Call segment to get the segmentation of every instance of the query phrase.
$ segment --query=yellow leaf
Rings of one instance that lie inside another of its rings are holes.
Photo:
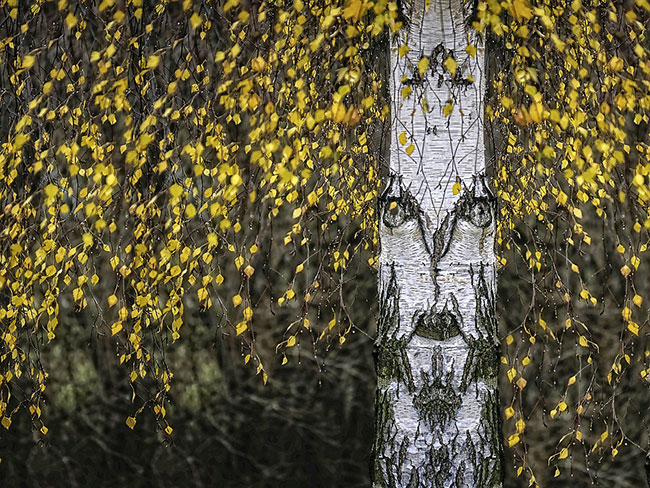
[[[114,306],[117,302],[117,298],[114,294],[110,296],[109,296],[107,300],[108,302],[109,307],[110,307]]]
[[[461,186],[460,182],[455,182],[452,188],[453,195],[457,195],[459,194],[461,190]]]
[[[641,296],[637,294],[635,294],[635,295],[633,298],[633,302],[637,307],[641,307],[642,303],[643,300]]]
[[[132,431],[136,423],[136,419],[133,417],[128,417],[126,420],[126,424]]]
[[[505,416],[506,420],[507,420],[513,417],[515,412],[514,413],[514,409],[511,407],[507,407],[505,410]]]
[[[429,67],[430,61],[428,57],[424,56],[419,61],[417,66],[418,68],[419,75],[421,76],[427,71]]]
[[[51,198],[58,194],[58,189],[56,185],[52,184],[48,184],[44,189],[46,196],[50,197]]]
[[[568,457],[568,450],[567,448],[563,448],[560,452],[559,457],[559,459],[564,459]]]
[[[22,64],[22,68],[23,68],[27,69],[32,67],[33,66],[35,61],[35,57],[30,55],[23,57]]]
[[[247,330],[248,326],[246,322],[240,322],[236,327],[236,335],[240,335],[241,334],[245,331]]]
[[[634,322],[628,322],[627,327],[634,335],[638,336],[639,334],[639,325]]]
[[[197,296],[199,300],[199,301],[203,302],[208,296],[208,292],[206,288],[201,288],[197,290]]]
[[[147,61],[147,68],[155,68],[159,65],[160,61],[160,56],[150,56]]]
[[[537,102],[534,102],[530,105],[529,110],[529,114],[533,122],[538,123],[542,121],[543,115],[543,107],[541,103]]]
[[[522,433],[525,429],[525,423],[522,419],[518,419],[520,420],[517,420],[516,425],[515,425],[517,433]]]
[[[443,108],[443,114],[446,118],[447,117],[453,112],[453,105],[450,103]]]
[[[509,447],[513,447],[515,445],[519,443],[520,439],[518,434],[512,434],[508,439],[508,443]]]
[[[74,14],[71,12],[66,16],[65,20],[67,27],[71,30],[77,23],[77,19]]]
[[[415,146],[412,144],[411,144],[406,148],[406,152],[409,156],[410,155],[414,152]]]
[[[190,22],[194,30],[198,29],[198,27],[202,24],[203,20],[200,15],[199,16],[196,12],[190,17]]]
[[[512,12],[511,12],[513,16],[518,22],[524,19],[528,19],[532,18],[532,12],[528,4],[527,0],[513,0],[512,5]]]
[[[83,291],[82,289],[78,287],[73,290],[73,299],[76,301],[78,301],[82,299],[83,297]]]
[[[624,320],[629,320],[631,317],[632,313],[630,308],[628,307],[624,307],[621,312],[621,314]]]
[[[446,69],[451,73],[452,77],[454,77],[456,73],[457,68],[457,64],[456,60],[452,57],[450,56],[445,60],[443,64]]]
[[[406,132],[402,132],[398,137],[399,141],[401,145],[406,145],[407,141],[407,136]]]
[[[465,49],[465,50],[471,57],[475,57],[477,52],[477,50],[476,46],[472,45],[468,45]]]
[[[169,189],[170,194],[173,198],[177,198],[182,194],[183,190],[181,186],[177,184],[173,184]]]
[[[120,332],[121,331],[123,327],[121,322],[116,322],[111,325],[111,335],[113,336]]]
[[[365,9],[364,6],[364,2],[361,0],[352,0],[348,2],[346,7],[343,11],[343,18],[347,20],[348,19],[360,20],[363,15]]]
[[[512,368],[507,372],[507,376],[510,382],[512,382],[516,376],[517,374],[517,372],[515,368]]]
[[[233,305],[234,307],[238,307],[242,302],[242,297],[238,294],[232,298]]]
[[[292,335],[293,336],[290,336],[287,342],[287,347],[293,347],[296,343],[296,337]]]
[[[266,61],[261,57],[257,57],[252,60],[251,61],[251,66],[255,71],[259,72],[263,71],[266,65]]]
[[[334,121],[334,122],[339,123],[343,121],[345,117],[346,112],[346,108],[344,104],[339,102],[335,102],[332,106],[332,117]]]

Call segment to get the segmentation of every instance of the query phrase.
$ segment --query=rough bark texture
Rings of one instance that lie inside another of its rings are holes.
[[[484,50],[480,41],[473,41],[477,48],[476,58],[466,53],[470,7],[457,0],[433,0],[428,10],[419,2],[404,6],[405,28],[391,43],[391,89],[393,117],[390,174],[381,200],[380,317],[375,351],[378,379],[373,481],[375,487],[500,487],[502,483],[502,454],[497,390],[498,342],[495,309],[495,257],[494,252],[495,202],[484,180],[485,162],[483,136]],[[458,63],[455,77],[443,68],[444,61],[452,56]],[[430,68],[421,76],[416,65],[423,55],[430,58]],[[455,108],[450,117],[443,116],[443,107],[451,100]],[[405,43],[410,47],[408,54],[400,58],[397,49]],[[400,91],[406,84],[414,90],[405,100]],[[455,196],[451,187],[460,180],[462,190]],[[405,146],[398,141],[402,131],[410,138]],[[421,103],[423,94],[430,108],[424,113]],[[416,148],[409,156],[405,149],[411,142]]]

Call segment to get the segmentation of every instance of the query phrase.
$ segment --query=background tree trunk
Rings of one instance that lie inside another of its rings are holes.
[[[380,315],[376,345],[378,382],[373,476],[375,487],[497,487],[502,485],[502,453],[497,388],[498,356],[497,324],[495,314],[495,201],[485,181],[485,155],[483,138],[484,50],[481,40],[470,40],[470,8],[459,0],[433,0],[427,11],[422,1],[406,6],[404,28],[391,42],[392,145],[388,180],[381,201]]]

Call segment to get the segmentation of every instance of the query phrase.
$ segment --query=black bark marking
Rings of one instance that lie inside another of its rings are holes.
[[[453,49],[446,48],[443,43],[439,43],[428,55],[429,61],[429,66],[426,72],[421,75],[417,64],[411,64],[411,76],[405,79],[402,83],[405,86],[421,86],[426,83],[429,73],[431,82],[437,81],[437,88],[441,88],[445,82],[452,88],[457,87],[464,91],[473,84],[463,73],[463,66],[459,63],[453,76],[444,66],[444,62],[449,58],[455,58],[455,53]],[[421,59],[428,53],[422,53]]]
[[[420,204],[407,188],[403,188],[401,176],[393,173],[388,176],[388,184],[379,199],[379,208],[382,222],[390,229],[394,229],[412,220],[416,220],[421,235],[422,241],[428,254],[432,252],[429,242],[429,237],[431,224],[428,218],[421,208]]]
[[[453,445],[451,452],[448,446],[442,443],[439,447],[435,447],[432,445],[428,452],[425,468],[425,478],[429,481],[431,481],[434,488],[445,488],[448,486],[447,481],[451,476],[452,468],[452,456],[454,452]]]
[[[382,222],[390,229],[396,228],[411,220],[418,218],[421,213],[420,205],[409,191],[402,186],[401,177],[393,174],[389,176],[386,189],[379,200],[380,208],[382,216]]]
[[[496,315],[496,304],[494,294],[490,292],[485,276],[485,267],[482,263],[477,273],[470,265],[470,273],[476,301],[475,320],[477,336],[467,335],[466,339],[469,349],[462,376],[460,390],[464,393],[471,383],[480,379],[488,382],[492,385],[496,385],[499,363],[498,355],[499,345]]]
[[[499,411],[499,401],[496,391],[490,391],[485,393],[481,414],[481,431],[485,433],[485,438],[481,437],[482,444],[487,447],[489,455],[482,458],[475,463],[473,467],[476,486],[491,488],[498,488],[502,487],[504,474],[502,469],[503,461],[503,449],[501,441],[501,423]]]
[[[454,212],[453,211],[445,216],[440,225],[433,234],[432,239],[432,250],[431,254],[432,262],[432,268],[436,268],[438,262],[447,252],[450,245],[453,232],[455,228],[456,221]]]
[[[420,488],[419,477],[418,467],[413,467],[411,471],[411,475],[407,488]]]
[[[486,228],[492,223],[492,213],[491,204],[488,198],[484,197],[473,197],[470,199],[464,199],[462,207],[461,205],[459,215],[461,218],[470,222],[476,226],[482,228]]]
[[[373,486],[388,488],[396,487],[396,480],[391,469],[393,462],[398,460],[390,458],[385,459],[385,455],[388,451],[388,446],[392,447],[391,451],[394,451],[395,441],[394,426],[395,424],[393,406],[394,398],[390,392],[382,392],[377,389],[375,420],[375,439],[372,450],[372,458],[373,462],[372,475]]]
[[[451,295],[453,310],[449,309],[447,301],[442,311],[436,311],[435,306],[426,311],[417,312],[414,333],[421,337],[442,341],[455,337],[461,334],[462,317],[460,315],[456,298],[452,293]]]
[[[490,227],[494,220],[496,201],[486,184],[484,175],[479,175],[474,177],[471,189],[467,190],[456,202],[453,209],[442,220],[437,228],[432,234],[427,249],[431,257],[430,272],[435,291],[435,298],[438,299],[439,291],[439,286],[437,282],[438,264],[447,253],[453,240],[459,218],[487,231]],[[478,247],[480,248],[487,232],[484,232]],[[426,234],[422,226],[423,235],[427,241]]]
[[[390,265],[390,277],[387,284],[380,294],[380,305],[378,325],[378,333],[374,351],[377,376],[382,379],[398,381],[406,385],[409,391],[413,392],[415,388],[411,366],[407,354],[407,348],[411,335],[398,337],[399,327],[399,290],[394,265]]]
[[[455,390],[453,384],[454,373],[453,368],[448,372],[444,372],[442,349],[439,346],[433,349],[431,374],[420,370],[422,386],[413,399],[413,405],[418,410],[420,418],[426,421],[431,429],[445,429],[449,421],[454,418],[462,402],[461,396]]]

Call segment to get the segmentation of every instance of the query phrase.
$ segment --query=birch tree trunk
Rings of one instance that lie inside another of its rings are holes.
[[[470,36],[470,7],[459,0],[432,0],[427,10],[420,0],[406,6],[404,28],[391,42],[392,136],[388,182],[381,199],[380,314],[375,354],[378,379],[373,482],[375,487],[501,487],[502,483],[502,453],[497,390],[498,354],[497,324],[495,314],[495,201],[486,184],[483,134],[484,50],[482,43]],[[470,41],[477,49],[466,49]]]

